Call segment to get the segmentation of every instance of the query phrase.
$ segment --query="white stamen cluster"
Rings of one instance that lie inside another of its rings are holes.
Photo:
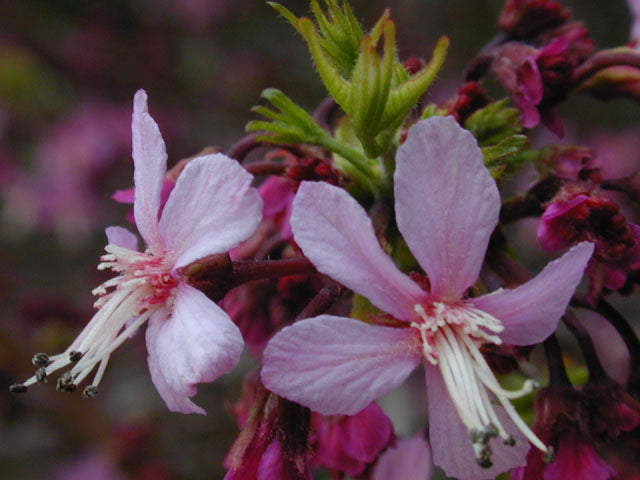
[[[71,369],[63,373],[58,380],[57,385],[58,390],[72,392],[98,366],[92,383],[84,389],[84,396],[91,397],[96,395],[111,354],[158,310],[172,304],[178,280],[171,276],[170,269],[162,257],[127,249],[110,243],[105,248],[107,255],[102,256],[98,270],[110,269],[120,274],[93,290],[93,294],[101,297],[93,304],[98,310],[80,334],[65,352],[50,357],[41,353],[34,355],[33,362],[38,368],[35,375],[22,384],[15,386],[17,391],[25,391],[27,387],[37,382],[44,382],[50,374],[71,365]]]
[[[509,399],[520,397],[529,393],[537,386],[535,381],[527,380],[521,389],[514,391],[503,390],[480,351],[480,347],[485,342],[500,344],[501,340],[496,334],[504,330],[500,321],[487,313],[464,304],[448,305],[439,302],[435,302],[426,308],[421,305],[415,305],[414,310],[420,319],[410,325],[420,331],[424,358],[434,365],[438,365],[452,401],[461,420],[468,430],[479,465],[489,469],[492,465],[489,441],[495,437],[501,437],[506,445],[515,445],[515,439],[506,432],[497,415],[487,390],[489,390],[504,408],[509,417],[530,442],[545,453],[548,449],[519,416]]]

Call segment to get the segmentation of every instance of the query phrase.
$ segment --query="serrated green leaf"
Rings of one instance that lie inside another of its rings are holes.
[[[279,112],[265,106],[252,107],[252,111],[261,114],[272,121],[256,120],[247,123],[246,131],[258,132],[262,131],[268,134],[257,137],[259,141],[276,144],[308,144],[322,147],[340,156],[349,166],[342,170],[372,193],[377,193],[380,174],[375,168],[380,166],[375,160],[371,160],[359,151],[345,144],[334,138],[314,121],[310,115],[282,92],[271,88],[263,91],[262,97],[268,100]]]
[[[528,146],[529,140],[527,136],[523,135],[513,135],[506,138],[494,145],[482,147],[482,149],[485,159],[485,163],[489,165],[503,160],[507,157],[519,152]]]
[[[324,0],[327,8],[324,12],[318,0],[311,0],[311,7],[315,21],[305,17],[297,18],[287,9],[276,3],[269,3],[280,13],[301,33],[308,45],[318,72],[328,91],[352,121],[355,132],[368,158],[376,158],[388,152],[399,128],[403,125],[411,110],[433,81],[443,63],[449,43],[448,37],[441,38],[435,48],[431,62],[419,72],[412,76],[404,69],[397,56],[395,25],[390,19],[390,11],[386,9],[369,33],[365,35],[347,1]],[[384,36],[384,43],[379,54],[379,43]]]
[[[493,177],[497,179],[515,173],[522,165],[528,161],[528,158],[519,154],[529,146],[530,141],[527,136],[517,134],[506,138],[494,145],[482,147],[486,166],[491,172]]]
[[[511,107],[507,107],[509,99],[505,98],[476,111],[465,122],[464,127],[473,133],[481,147],[495,144],[510,136],[520,133],[524,130],[523,126],[519,123],[520,113],[518,109]]]

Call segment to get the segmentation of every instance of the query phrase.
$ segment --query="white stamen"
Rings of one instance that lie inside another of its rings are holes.
[[[439,367],[444,381],[460,419],[469,431],[475,453],[481,466],[487,467],[491,466],[491,452],[488,443],[491,438],[499,436],[509,445],[514,438],[506,432],[498,416],[488,394],[489,390],[500,403],[516,426],[531,443],[543,452],[547,452],[548,448],[531,430],[519,416],[508,399],[518,398],[531,392],[538,383],[527,379],[519,390],[513,391],[503,390],[480,351],[480,346],[485,342],[501,344],[501,340],[497,334],[505,329],[498,319],[467,304],[449,305],[439,302],[435,302],[426,307],[420,304],[413,306],[419,320],[409,324],[420,332],[424,359]]]
[[[164,263],[162,258],[151,254],[132,251],[109,243],[105,249],[108,253],[102,256],[98,269],[110,269],[120,274],[108,280],[92,291],[101,297],[93,304],[99,309],[67,350],[63,353],[49,357],[49,364],[44,370],[44,374],[48,375],[71,365],[71,369],[64,373],[61,390],[71,391],[97,367],[90,391],[86,396],[93,397],[97,392],[97,387],[103,376],[111,354],[155,313],[162,308],[170,309],[174,298],[177,281],[170,275],[170,267]],[[28,386],[38,381],[35,375],[25,382],[23,386]],[[75,354],[70,358],[70,352],[79,352]],[[73,389],[62,388],[69,386]]]

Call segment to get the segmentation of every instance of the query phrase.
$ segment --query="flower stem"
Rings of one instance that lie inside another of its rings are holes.
[[[630,363],[630,374],[628,382],[628,388],[634,393],[640,394],[640,340],[634,330],[623,316],[610,304],[605,299],[600,299],[594,309],[585,296],[580,294],[575,294],[571,303],[577,307],[589,309],[598,313],[608,320],[620,335],[625,344],[629,353]]]
[[[562,320],[577,340],[581,351],[586,363],[589,373],[589,382],[608,379],[608,376],[601,364],[594,347],[591,337],[572,312],[567,311]]]
[[[231,278],[229,283],[235,286],[251,281],[293,275],[310,274],[317,273],[317,271],[311,262],[305,257],[296,257],[277,260],[253,260],[232,262],[232,267]]]
[[[562,350],[555,334],[552,334],[543,344],[549,371],[549,386],[552,387],[571,386],[562,357]]]
[[[284,276],[317,273],[316,269],[306,257],[299,257],[276,260],[257,260],[231,261],[228,255],[223,254],[206,257],[179,269],[179,274],[192,286],[200,290],[210,298],[215,301],[222,299],[227,292],[233,288],[242,284],[253,281]]]
[[[347,290],[346,288],[336,282],[331,282],[331,283],[322,288],[300,313],[295,320],[300,320],[306,318],[314,317],[326,312]]]
[[[622,51],[604,50],[595,54],[575,69],[573,77],[573,83],[576,87],[601,70],[609,67],[622,65],[640,68],[640,54],[630,49]]]
[[[543,204],[550,201],[564,182],[561,178],[554,176],[548,176],[535,184],[529,191],[522,195],[517,196],[505,202],[504,203],[500,212],[500,222],[504,225],[523,218],[537,216],[541,215],[544,211]]]
[[[267,162],[255,162],[253,163],[249,163],[244,165],[245,169],[250,173],[254,175],[281,175],[286,172],[288,166],[281,163]]]

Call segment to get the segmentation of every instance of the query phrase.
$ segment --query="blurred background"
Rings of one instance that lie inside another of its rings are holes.
[[[54,382],[32,387],[27,395],[9,396],[7,387],[32,375],[31,355],[41,351],[53,353],[64,350],[92,314],[90,290],[106,278],[94,269],[105,244],[104,227],[125,224],[129,207],[110,200],[114,190],[132,187],[130,119],[134,91],[144,87],[149,95],[151,113],[159,124],[168,148],[170,165],[211,145],[226,149],[244,135],[244,124],[257,117],[250,112],[264,87],[277,87],[310,111],[326,96],[313,68],[303,41],[265,2],[257,0],[84,0],[33,0],[18,2],[0,0],[0,385],[0,479],[188,479],[223,478],[223,459],[238,431],[228,407],[239,399],[242,377],[257,364],[248,355],[233,372],[210,385],[201,386],[196,401],[208,411],[207,417],[170,414],[153,387],[147,369],[143,335],[139,334],[114,354],[98,398],[89,402],[76,395],[55,392]],[[352,0],[352,7],[368,29],[387,6],[397,24],[400,55],[428,58],[438,36],[449,35],[453,43],[444,68],[430,93],[434,101],[443,101],[459,87],[465,65],[498,31],[496,24],[502,0]],[[566,120],[569,140],[596,147],[613,156],[626,149],[631,169],[638,167],[640,106],[620,99],[606,104],[584,97],[571,99],[558,110]],[[630,17],[624,0],[595,1],[564,2],[574,10],[574,18],[586,20],[600,49],[628,43]],[[409,434],[424,426],[424,390],[419,377],[384,403],[399,433]],[[539,252],[534,230],[522,223],[511,232],[523,245]],[[282,0],[298,16],[309,12],[307,0]],[[417,416],[409,419],[393,413],[410,403]],[[543,130],[539,142],[554,141]],[[494,99],[504,95],[494,84]]]

